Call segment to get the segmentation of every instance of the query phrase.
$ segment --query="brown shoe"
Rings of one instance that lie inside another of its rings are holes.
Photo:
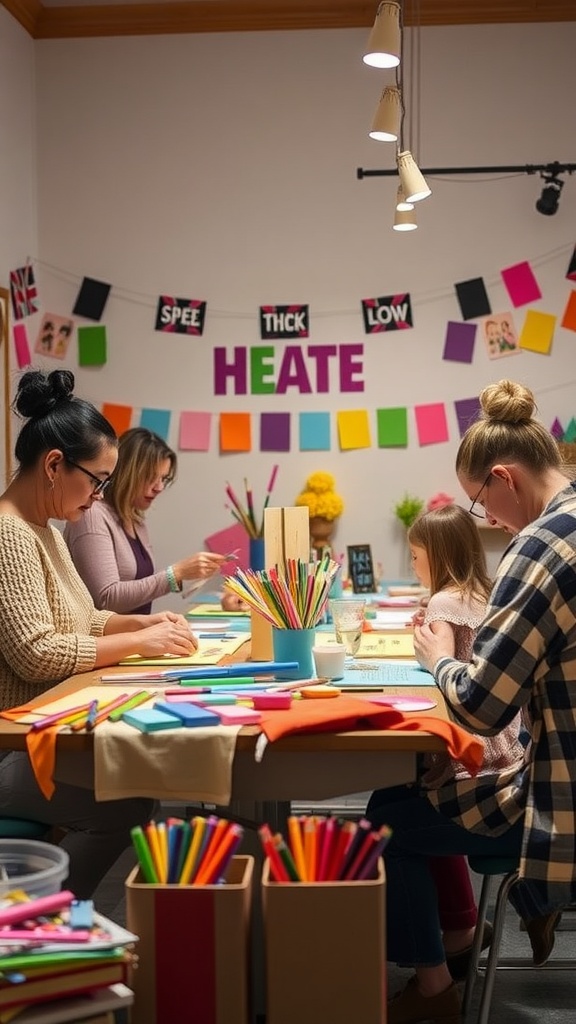
[[[525,922],[533,953],[533,963],[535,967],[543,966],[548,960],[554,947],[555,937],[555,929],[561,918],[561,911],[555,911],[550,914],[534,918]]]
[[[470,964],[472,951],[472,944],[457,953],[446,953],[446,963],[449,971],[454,981],[464,980],[467,976]],[[493,928],[489,921],[484,921],[481,946],[482,951],[486,949],[491,945],[493,934]]]
[[[456,986],[453,982],[448,989],[438,995],[427,997],[423,996],[418,989],[415,976],[408,981],[406,988],[395,996],[388,1002],[387,1013],[387,1024],[418,1024],[425,1021],[435,1024],[461,1024],[461,999]]]

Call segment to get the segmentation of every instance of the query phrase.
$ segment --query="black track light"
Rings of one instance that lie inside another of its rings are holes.
[[[551,216],[557,213],[561,192],[564,182],[556,176],[543,176],[545,184],[540,197],[536,203],[536,210],[543,215]]]

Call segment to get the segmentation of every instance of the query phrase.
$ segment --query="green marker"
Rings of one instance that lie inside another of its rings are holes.
[[[229,689],[242,686],[254,686],[256,682],[255,677],[236,677],[232,678],[227,676],[222,678],[206,677],[208,678],[181,678],[178,685],[183,688],[187,687],[200,688],[206,686],[211,690],[216,686],[228,686]]]
[[[145,882],[153,884],[159,884],[159,879],[153,861],[150,849],[147,840],[141,827],[136,826],[131,829],[131,836],[138,860]]]
[[[154,695],[147,691],[139,691],[117,708],[112,711],[108,717],[110,721],[115,722],[120,720],[125,712],[142,704],[149,700]]]

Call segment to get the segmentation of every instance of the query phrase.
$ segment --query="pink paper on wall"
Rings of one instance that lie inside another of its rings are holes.
[[[31,357],[26,327],[24,324],[16,324],[13,328],[13,338],[17,362],[19,369],[23,369],[31,364]]]
[[[525,261],[500,271],[513,305],[516,307],[541,299],[541,291],[529,263]]]
[[[226,554],[236,551],[238,556],[236,565],[244,569],[249,568],[249,541],[248,534],[240,524],[235,524],[218,531],[205,538],[204,542],[206,546],[207,550],[217,553]]]
[[[432,404],[416,406],[415,413],[418,436],[420,445],[436,444],[446,442],[449,438],[447,421],[445,407],[443,403],[434,403]]]
[[[179,446],[180,450],[208,451],[210,443],[210,432],[212,417],[212,413],[185,411],[181,413],[179,428]]]

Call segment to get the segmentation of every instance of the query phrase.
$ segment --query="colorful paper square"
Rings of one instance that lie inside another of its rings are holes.
[[[528,310],[526,316],[523,328],[520,335],[519,342],[520,348],[532,351],[539,354],[550,354],[556,320],[556,316],[535,310]]]
[[[569,330],[576,331],[576,291],[571,291],[563,316],[561,323],[561,326]]]
[[[210,437],[212,421],[212,414],[207,412],[183,411],[180,416],[179,439],[179,450],[208,451],[210,446]]]
[[[98,326],[88,327],[84,326],[78,328],[78,360],[80,366],[98,366],[105,365],[107,358],[107,343],[106,328],[103,326]]]
[[[250,561],[249,556],[249,537],[242,525],[236,523],[212,534],[204,539],[205,546],[208,551],[225,554],[235,551],[237,555],[236,565],[243,569],[249,568]]]
[[[111,285],[88,277],[84,277],[73,308],[73,314],[96,321],[100,321],[111,289]]]
[[[443,355],[444,360],[466,363],[471,363],[473,359],[476,333],[477,328],[476,324],[449,321],[447,325]]]
[[[529,263],[525,261],[502,270],[501,275],[512,302],[515,307],[536,301],[541,298],[541,291]]]
[[[576,247],[575,247],[571,256],[566,274],[566,279],[576,281]]]
[[[103,403],[101,411],[103,415],[112,425],[118,437],[131,427],[133,411],[133,407],[112,403]]]
[[[416,424],[419,442],[421,446],[446,442],[449,438],[446,411],[443,403],[432,403],[415,407]]]
[[[17,364],[19,369],[30,366],[31,362],[31,357],[26,328],[24,324],[16,324],[13,328],[13,338]]]
[[[329,451],[331,447],[330,424],[330,414],[326,412],[300,412],[299,417],[299,447],[301,451]]]
[[[290,452],[290,413],[283,413],[262,413],[260,417],[260,450],[268,452]]]
[[[479,398],[476,396],[472,398],[457,400],[454,403],[460,437],[463,437],[468,428],[480,417],[481,409]]]
[[[251,429],[251,418],[249,413],[220,413],[220,452],[247,452],[252,450]]]
[[[460,306],[462,317],[465,321],[478,317],[491,314],[491,307],[484,283],[483,278],[480,277],[457,283],[455,286],[457,296]]]
[[[371,447],[370,431],[367,410],[349,410],[337,412],[337,423],[339,442],[341,450],[363,449]]]
[[[29,262],[24,266],[10,272],[9,279],[13,316],[15,320],[20,320],[37,312],[39,308],[39,303],[33,268]]]
[[[147,408],[143,408],[140,417],[140,426],[151,431],[161,437],[164,441],[168,442],[171,416],[171,411]]]
[[[404,406],[395,408],[376,409],[377,429],[377,444],[379,448],[394,447],[408,447],[408,421],[407,410]]]

